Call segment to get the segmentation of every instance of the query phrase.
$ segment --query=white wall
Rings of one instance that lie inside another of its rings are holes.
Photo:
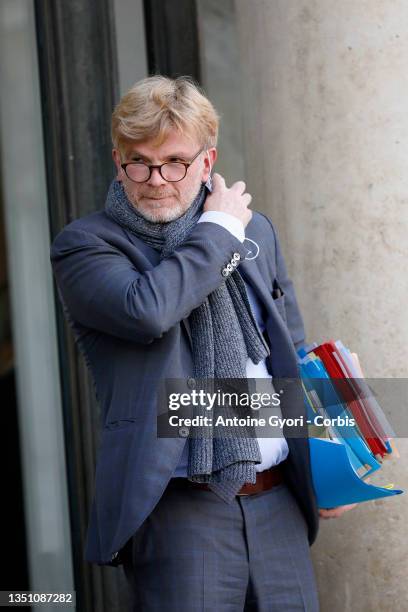
[[[408,301],[408,171],[408,40],[406,34],[408,3],[403,0],[382,1],[326,0],[236,0],[241,56],[247,174],[254,207],[266,211],[278,227],[288,265],[296,286],[310,341],[338,338],[358,353],[367,376],[378,377],[408,377],[408,323],[406,308]],[[321,535],[312,550],[318,574],[323,612],[408,608],[408,592],[405,560],[408,550],[405,525],[408,515],[405,495],[390,500],[365,503],[336,521],[322,522]],[[401,460],[392,459],[382,471],[381,480],[407,487],[407,444],[400,439]]]

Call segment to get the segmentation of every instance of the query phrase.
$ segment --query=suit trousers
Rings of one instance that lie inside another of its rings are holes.
[[[133,597],[133,612],[269,612],[298,611],[317,612],[319,608],[317,592],[307,535],[306,522],[291,492],[284,482],[267,491],[248,496],[236,496],[229,505],[212,492],[192,487],[185,478],[172,478],[156,507],[128,542],[123,551],[124,569]]]

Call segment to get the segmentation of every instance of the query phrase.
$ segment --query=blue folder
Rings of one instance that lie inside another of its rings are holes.
[[[345,446],[327,439],[309,438],[313,482],[319,508],[333,508],[338,506],[366,501],[401,494],[403,490],[376,486],[367,483],[358,476],[352,467]]]
[[[381,498],[393,496],[404,492],[399,489],[394,489],[392,485],[382,487],[370,484],[363,480],[368,474],[380,468],[381,464],[372,453],[357,426],[348,430],[333,425],[331,434],[336,439],[318,438],[309,438],[312,478],[319,508],[329,508]],[[317,345],[313,344],[298,351],[300,374],[304,388],[308,418],[313,417],[313,411],[322,412],[331,417],[342,416],[349,413],[348,407],[342,403],[322,361],[311,352]],[[363,476],[359,474],[363,466],[368,470]],[[392,453],[391,445],[387,441],[387,446]]]
[[[339,416],[344,416],[349,413],[348,409],[342,403],[338,395],[322,362],[319,358],[313,359],[305,355],[301,360],[299,365],[302,379],[307,389],[310,381],[314,387],[328,416],[332,418]],[[345,446],[350,460],[353,466],[357,470],[363,468],[365,472],[364,478],[382,466],[373,455],[363,438],[361,438],[357,427],[348,427],[336,426],[337,436]],[[323,383],[319,385],[319,378]],[[363,466],[370,466],[368,470]],[[309,410],[307,415],[311,416]]]

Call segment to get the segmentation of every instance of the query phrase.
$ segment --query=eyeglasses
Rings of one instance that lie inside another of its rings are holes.
[[[139,183],[145,182],[149,180],[153,169],[157,168],[162,178],[168,182],[177,182],[182,180],[186,176],[188,169],[195,160],[204,149],[202,147],[198,152],[189,162],[169,162],[159,165],[149,165],[142,162],[128,162],[121,164],[121,166],[130,180]]]

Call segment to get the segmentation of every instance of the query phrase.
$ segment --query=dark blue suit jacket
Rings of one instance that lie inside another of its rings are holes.
[[[157,389],[164,378],[189,378],[193,373],[191,342],[186,317],[214,290],[225,280],[221,272],[236,251],[243,257],[237,269],[255,291],[265,308],[267,334],[272,352],[266,364],[274,377],[296,377],[298,373],[295,348],[304,342],[304,331],[292,284],[288,277],[276,233],[268,218],[256,211],[246,229],[246,235],[261,247],[257,259],[242,261],[249,250],[230,233],[218,224],[206,222],[196,225],[187,239],[171,256],[160,262],[158,252],[110,219],[103,210],[70,222],[56,237],[51,248],[51,260],[64,310],[93,377],[102,420],[102,433],[96,468],[95,492],[86,541],[85,560],[103,565],[120,563],[118,552],[151,512],[159,500],[179,461],[186,438],[158,438],[156,434]],[[287,480],[303,512],[308,525],[310,544],[314,541],[318,527],[318,515],[311,477],[307,438],[288,439],[289,457],[284,463]],[[284,292],[284,296],[273,300],[272,289],[275,278]],[[303,401],[290,408],[291,416],[304,414]],[[289,409],[282,406],[282,415]]]

